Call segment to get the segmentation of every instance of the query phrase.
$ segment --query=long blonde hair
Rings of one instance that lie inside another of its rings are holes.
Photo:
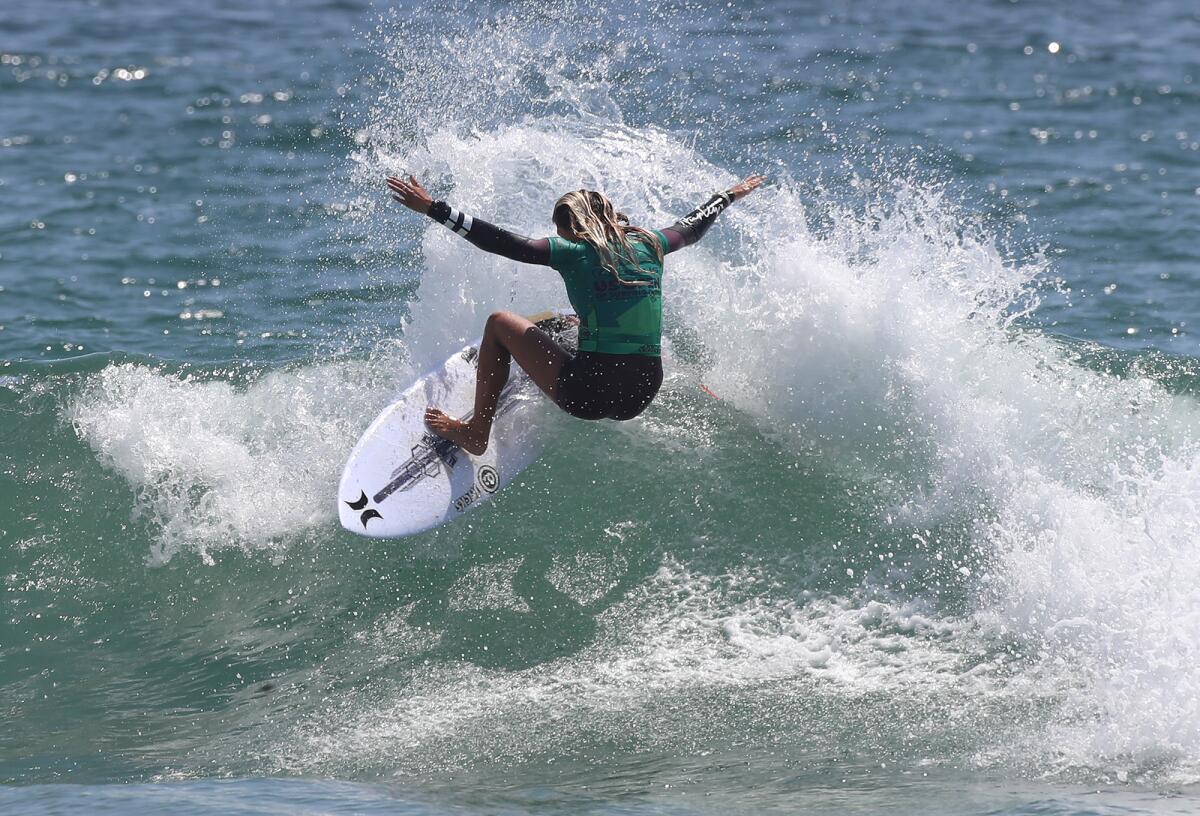
[[[552,218],[555,224],[590,245],[598,254],[602,267],[608,270],[619,283],[628,286],[654,285],[649,281],[627,280],[621,277],[618,270],[620,264],[639,266],[630,237],[654,249],[658,260],[662,260],[663,250],[654,234],[645,229],[631,225],[627,216],[614,208],[610,200],[599,192],[582,189],[564,194],[555,202]]]

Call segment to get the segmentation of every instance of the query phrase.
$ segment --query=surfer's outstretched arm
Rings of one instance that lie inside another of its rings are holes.
[[[461,212],[442,201],[435,201],[431,205],[427,214],[436,221],[446,226],[480,249],[523,263],[550,265],[550,248],[548,238],[534,239],[516,234],[487,222]]]
[[[416,211],[424,214],[447,227],[481,249],[522,263],[550,265],[550,247],[547,238],[533,239],[518,235],[489,223],[461,212],[443,201],[434,201],[416,179],[410,175],[407,181],[389,175],[387,182],[395,200]]]
[[[671,226],[662,230],[669,242],[666,252],[672,252],[695,243],[701,239],[715,220],[729,205],[753,191],[765,181],[765,177],[756,174],[749,177],[729,190],[714,193],[710,199]]]

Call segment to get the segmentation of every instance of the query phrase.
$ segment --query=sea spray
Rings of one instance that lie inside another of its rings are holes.
[[[401,358],[389,357],[370,366],[351,361],[270,372],[241,385],[201,375],[176,374],[137,364],[114,365],[90,377],[67,411],[67,419],[106,464],[122,475],[139,493],[133,513],[157,531],[157,540],[149,554],[151,561],[163,563],[182,550],[196,552],[211,563],[211,550],[229,547],[277,552],[336,521],[329,485],[336,483],[347,450],[365,417],[383,406],[406,369]]]

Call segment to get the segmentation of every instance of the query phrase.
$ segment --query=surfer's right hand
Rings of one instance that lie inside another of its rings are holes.
[[[430,195],[415,177],[410,174],[406,180],[390,175],[386,177],[387,183],[392,192],[394,200],[421,214],[427,214],[433,201]]]
[[[727,191],[732,195],[734,201],[739,200],[755,190],[766,181],[766,177],[760,174],[753,174]]]

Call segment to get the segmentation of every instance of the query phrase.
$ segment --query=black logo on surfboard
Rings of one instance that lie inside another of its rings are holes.
[[[424,478],[436,476],[444,465],[448,469],[452,469],[457,463],[460,451],[456,444],[426,432],[418,444],[411,448],[411,456],[392,471],[392,479],[373,496],[375,503],[380,503],[396,492],[410,488]]]
[[[360,514],[360,520],[364,529],[371,519],[378,518],[382,519],[382,515],[376,509],[372,508],[366,510]],[[352,501],[346,501],[347,506],[356,511],[362,510],[368,503],[368,498],[364,491],[362,491],[359,499]]]
[[[499,479],[498,474],[494,467],[490,465],[484,465],[479,470],[477,474],[477,479],[480,486],[488,493],[494,493],[497,489],[499,485]]]
[[[467,492],[456,499],[452,505],[457,512],[463,512],[474,503],[482,499],[484,495],[493,493],[499,488],[499,478],[496,469],[490,465],[483,465],[477,470],[475,482]]]

